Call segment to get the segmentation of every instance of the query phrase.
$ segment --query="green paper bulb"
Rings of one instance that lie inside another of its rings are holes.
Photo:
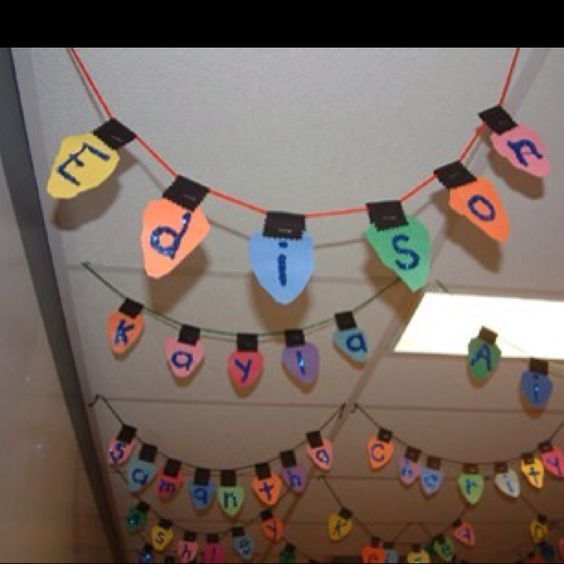
[[[459,475],[457,480],[459,488],[463,496],[469,504],[473,505],[477,504],[481,497],[483,492],[485,483],[483,476],[476,472],[472,472],[464,471]]]
[[[501,357],[501,351],[494,342],[483,339],[481,334],[477,337],[470,340],[468,347],[468,351],[467,364],[470,372],[477,380],[484,380],[490,376],[496,369]]]

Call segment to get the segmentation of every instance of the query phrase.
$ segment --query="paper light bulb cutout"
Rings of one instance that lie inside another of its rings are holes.
[[[399,561],[399,555],[393,543],[385,542],[384,545],[384,562],[387,564],[397,564]]]
[[[424,493],[428,496],[430,496],[436,493],[442,485],[443,475],[441,468],[441,460],[436,457],[429,456],[427,459],[426,465],[422,470],[420,477],[420,483]]]
[[[550,165],[544,144],[537,132],[528,126],[517,124],[503,107],[499,105],[479,113],[480,117],[491,130],[490,139],[495,150],[515,167],[537,177],[543,177],[548,175],[550,171]]]
[[[505,241],[509,234],[509,221],[495,188],[491,182],[483,177],[475,177],[458,160],[433,171],[435,175],[444,186],[449,189],[449,206],[457,213],[464,216],[472,223],[493,239],[500,242]]]
[[[301,215],[279,212],[267,212],[263,232],[257,231],[249,238],[248,249],[251,266],[259,285],[278,303],[287,304],[293,301],[304,289],[313,273],[314,261],[313,240],[305,230],[305,217]]]
[[[501,492],[510,497],[515,498],[519,497],[520,493],[520,483],[518,475],[513,469],[509,468],[507,463],[497,463],[494,467],[495,476],[494,477],[494,482],[496,486]]]
[[[199,546],[197,541],[197,537],[195,533],[190,531],[186,531],[183,536],[184,537],[177,542],[177,555],[180,563],[184,564],[188,564],[195,561],[198,554],[198,550]]]
[[[530,358],[529,369],[523,372],[521,376],[521,383],[520,385],[522,394],[528,405],[533,408],[541,408],[546,405],[552,393],[553,384],[548,375],[548,362],[544,360]]]
[[[455,548],[451,538],[449,536],[442,534],[444,535],[439,535],[433,539],[433,545],[432,543],[433,550],[439,557],[443,562],[452,562],[455,556]]]
[[[165,341],[165,354],[169,368],[176,377],[183,379],[189,377],[200,365],[204,357],[205,353],[203,344],[200,338],[200,329],[196,327],[188,325],[182,325],[177,338],[173,337],[168,337]]]
[[[263,356],[258,350],[258,340],[257,335],[242,333],[237,334],[237,349],[231,353],[227,360],[227,364],[228,372],[234,387],[237,389],[243,390],[251,388],[255,385],[263,370]]]
[[[379,469],[386,465],[392,458],[394,450],[394,444],[392,440],[393,434],[391,431],[381,428],[378,433],[378,436],[374,435],[369,438],[367,442],[366,449],[368,457],[368,461],[371,468],[375,470]]]
[[[416,544],[411,546],[411,550],[407,555],[406,559],[409,564],[427,564],[431,562],[430,554],[420,545]]]
[[[385,201],[366,203],[371,224],[363,233],[385,266],[393,270],[413,292],[426,284],[429,272],[430,262],[430,243],[428,229],[413,216],[404,214],[402,203],[398,201]]]
[[[65,137],[62,141],[53,163],[47,183],[47,191],[52,197],[60,199],[70,199],[82,192],[96,187],[103,183],[114,171],[119,161],[118,149],[124,146],[135,138],[135,134],[117,120],[112,118],[101,126],[91,132]]]
[[[362,363],[366,360],[368,351],[366,337],[363,331],[357,327],[356,321],[352,312],[348,311],[335,314],[335,318],[337,327],[337,331],[333,335],[333,340],[338,350],[354,363]]]
[[[239,513],[243,505],[245,495],[243,487],[237,485],[237,476],[235,471],[231,470],[225,470],[221,472],[220,479],[220,486],[217,491],[217,497],[220,507],[228,516],[233,517]]]
[[[307,443],[305,447],[305,451],[306,453],[318,468],[324,471],[329,471],[333,462],[333,449],[331,441],[327,438],[322,438],[320,432],[314,431],[306,434]]]
[[[304,491],[305,485],[305,468],[302,464],[298,464],[294,451],[289,450],[287,451],[283,451],[279,454],[282,465],[282,467],[279,472],[286,485],[294,492],[300,494]]]
[[[479,380],[483,380],[489,377],[496,369],[501,357],[501,352],[499,348],[495,343],[497,337],[496,333],[484,327],[482,327],[479,333],[478,337],[471,339],[468,346],[467,366],[471,374]]]
[[[363,564],[384,564],[385,560],[385,553],[383,545],[380,539],[376,537],[372,537],[370,543],[370,544],[364,546],[361,550],[361,558]]]
[[[154,562],[153,557],[153,549],[150,544],[146,543],[139,553],[138,558],[138,564],[150,564]]]
[[[536,544],[546,540],[548,536],[548,520],[545,515],[539,514],[536,518],[532,520],[529,527],[529,531],[532,541]]]
[[[285,336],[286,346],[283,350],[282,355],[282,362],[284,366],[296,379],[299,384],[308,386],[314,384],[317,378],[319,367],[319,353],[316,346],[306,341],[303,331],[299,330],[285,330]]]
[[[538,489],[543,488],[545,468],[540,459],[535,456],[534,453],[524,453],[521,458],[521,470],[530,485]]]
[[[564,454],[560,447],[553,445],[550,441],[546,441],[539,444],[539,449],[541,454],[541,458],[544,468],[554,476],[560,478],[564,477]]]
[[[475,531],[472,525],[468,522],[458,519],[453,523],[452,528],[453,528],[452,533],[453,538],[458,542],[463,545],[470,548],[475,546],[476,542],[476,538]]]
[[[151,541],[154,549],[159,552],[163,552],[171,542],[174,535],[171,521],[164,519],[160,519],[160,521],[151,528]]]
[[[193,480],[190,481],[188,487],[190,498],[194,507],[198,511],[206,510],[210,505],[214,497],[215,491],[215,483],[210,480],[210,470],[203,468],[196,468]]]
[[[287,543],[285,547],[280,551],[279,556],[279,564],[294,564],[296,560],[296,556],[295,547],[291,543]]]
[[[564,537],[560,537],[558,541],[557,546],[559,557],[562,560],[564,560]]]
[[[478,503],[483,492],[485,484],[483,476],[479,473],[477,465],[473,464],[465,464],[463,468],[463,472],[458,476],[457,481],[460,491],[465,499],[469,504],[474,505]]]
[[[136,428],[124,424],[121,429],[118,435],[111,439],[108,449],[108,460],[111,465],[119,465],[125,463],[131,454],[135,444]]]
[[[171,498],[181,489],[183,482],[183,477],[181,471],[181,467],[182,463],[178,460],[169,458],[158,474],[156,481],[156,488],[158,496],[162,500],[167,500]]]
[[[352,530],[353,525],[352,514],[347,508],[341,508],[339,513],[333,513],[329,514],[327,523],[329,538],[336,543],[346,537]]]
[[[284,526],[282,521],[273,515],[272,511],[269,509],[265,509],[260,513],[261,523],[260,527],[265,537],[272,542],[275,543],[279,542],[283,538],[284,532]]]
[[[141,500],[139,503],[129,508],[125,519],[127,532],[132,534],[140,530],[146,525],[148,517],[148,513],[150,506]]]
[[[149,444],[143,444],[138,455],[131,458],[127,466],[126,474],[127,476],[127,485],[130,492],[137,492],[149,485],[155,476],[157,471],[155,462],[157,454],[157,447]]]
[[[546,541],[541,541],[537,546],[541,556],[544,562],[550,562],[554,561],[555,555],[555,551],[554,546],[550,543]]]
[[[143,317],[141,313],[143,306],[132,300],[126,299],[117,311],[113,312],[108,316],[107,323],[107,330],[110,346],[113,352],[119,355],[125,353],[139,338],[144,325]]]
[[[405,452],[399,463],[399,477],[401,482],[407,486],[408,486],[418,479],[421,473],[421,465],[419,461],[421,453],[421,451],[412,447],[407,447]]]
[[[142,228],[140,239],[146,273],[153,278],[160,278],[169,273],[181,263],[203,240],[207,235],[210,229],[209,223],[200,206],[209,189],[185,177],[177,176],[174,181],[159,199],[150,201],[143,211]]]
[[[202,552],[202,563],[209,564],[220,564],[225,562],[225,554],[219,542],[219,536],[216,534],[208,534],[206,538],[207,540],[206,544]]]
[[[277,503],[280,496],[282,486],[282,482],[278,475],[271,472],[270,465],[267,463],[263,463],[255,465],[255,477],[253,478],[251,486],[258,499],[264,504],[269,506],[273,506]]]
[[[244,527],[234,527],[232,530],[232,546],[234,551],[245,561],[249,561],[252,559],[254,551],[254,541],[245,531]]]

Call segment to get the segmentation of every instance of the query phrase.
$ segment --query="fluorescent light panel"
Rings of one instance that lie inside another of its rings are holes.
[[[484,296],[427,292],[423,298],[395,348],[395,352],[443,355],[467,355],[467,346],[470,339],[476,336],[483,325],[498,334],[497,344],[501,350],[504,357],[521,358],[535,357],[549,359],[564,359],[564,301]]]

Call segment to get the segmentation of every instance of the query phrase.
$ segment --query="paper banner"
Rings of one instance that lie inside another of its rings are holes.
[[[259,500],[264,504],[270,506],[274,506],[278,501],[282,487],[282,482],[278,475],[271,472],[270,465],[267,463],[262,463],[255,466],[256,475],[253,479],[251,485],[253,491]]]
[[[47,191],[52,197],[60,199],[70,199],[82,192],[96,187],[103,183],[114,171],[119,161],[118,149],[135,138],[135,134],[117,120],[111,119],[92,132],[65,137],[62,142],[53,162],[47,184]]]
[[[516,168],[538,177],[543,177],[548,175],[550,171],[550,165],[544,144],[537,132],[525,125],[517,124],[503,107],[497,106],[484,111],[479,114],[480,118],[486,123],[491,130],[490,139],[495,150]]]
[[[149,202],[143,211],[141,241],[145,270],[148,275],[154,278],[159,278],[169,273],[183,261],[203,240],[207,235],[210,229],[209,222],[199,206],[208,191],[206,187],[182,176],[177,176],[172,185],[163,193],[163,197]]]
[[[194,479],[189,482],[188,488],[191,501],[197,511],[201,511],[207,509],[213,500],[215,492],[215,483],[210,480],[210,469],[196,468],[195,472]]]
[[[548,375],[548,364],[546,361],[537,359],[530,359],[529,370],[524,371],[521,376],[521,382],[520,386],[522,394],[530,407],[535,408],[541,408],[546,405],[552,393],[553,388],[553,384]]]
[[[346,537],[352,530],[353,523],[352,520],[352,514],[349,510],[342,508],[339,513],[333,513],[329,514],[327,523],[329,538],[336,543]]]
[[[394,450],[394,444],[392,440],[392,432],[385,429],[380,429],[378,435],[371,436],[368,440],[366,447],[368,457],[368,461],[372,469],[376,470],[381,468],[387,464],[392,458]]]
[[[501,492],[510,497],[515,498],[519,497],[520,493],[520,485],[519,478],[516,472],[505,463],[499,463],[495,465],[495,471],[494,482],[496,486]]]
[[[548,521],[545,515],[539,515],[530,523],[529,530],[532,541],[536,544],[546,540],[548,536]]]
[[[221,508],[228,516],[233,517],[241,511],[245,497],[245,493],[243,487],[237,485],[237,479],[235,471],[222,471],[220,486],[217,491],[217,496],[218,502]]]
[[[333,340],[338,350],[354,363],[362,363],[366,360],[368,351],[366,337],[363,331],[358,328],[352,312],[349,311],[335,314],[335,318],[338,330],[333,335]]]
[[[150,506],[141,500],[139,503],[129,508],[125,519],[127,532],[132,534],[140,530],[146,525],[148,518],[148,513]]]
[[[485,484],[483,476],[478,473],[478,469],[475,465],[469,464],[464,466],[463,472],[459,475],[457,480],[460,491],[465,499],[469,504],[474,505],[478,503],[482,495]]]
[[[195,561],[198,554],[199,545],[198,543],[196,534],[192,532],[186,531],[182,539],[177,542],[177,555],[180,563],[184,564],[188,564]]]
[[[418,479],[421,473],[421,465],[419,461],[421,452],[419,450],[412,447],[407,447],[403,457],[399,460],[399,476],[400,480],[404,485],[408,486]]]
[[[282,362],[284,366],[297,380],[301,385],[313,385],[317,378],[319,367],[319,353],[316,346],[305,341],[303,331],[299,330],[285,330],[286,346],[282,352]]]
[[[390,201],[390,202],[367,203],[371,224],[364,232],[365,236],[378,255],[383,264],[393,270],[413,292],[426,284],[429,272],[430,262],[430,243],[428,229],[414,217],[404,213],[400,202]]]
[[[475,546],[476,542],[476,538],[475,531],[472,525],[468,522],[457,519],[453,524],[453,528],[452,535],[454,539],[463,545],[470,548]]]
[[[545,470],[542,461],[533,454],[535,453],[526,453],[522,455],[521,462],[521,471],[525,476],[529,484],[535,488],[540,489],[543,487]]]
[[[282,463],[282,467],[279,472],[286,485],[294,492],[300,494],[304,491],[305,485],[305,469],[304,465],[298,463],[294,452],[290,450],[291,451],[284,451],[280,453],[280,459]]]
[[[397,551],[394,547],[393,543],[384,543],[384,562],[387,564],[397,564],[399,561],[399,555]]]
[[[167,500],[171,498],[181,489],[183,482],[183,477],[181,471],[181,461],[169,458],[166,462],[163,468],[159,471],[156,482],[156,486],[157,494],[161,500]]]
[[[440,535],[434,538],[432,543],[433,550],[439,557],[443,562],[452,562],[455,556],[455,548],[451,538],[446,535]]]
[[[284,527],[283,522],[272,514],[271,510],[267,509],[260,513],[261,521],[261,529],[266,538],[272,542],[275,543],[279,542],[283,537],[284,533]]]
[[[203,344],[200,338],[200,332],[199,328],[187,325],[182,325],[178,338],[172,337],[168,337],[165,341],[165,356],[169,367],[174,376],[178,378],[185,379],[194,373],[201,363],[204,357],[205,353]]]
[[[233,549],[244,561],[248,561],[252,560],[254,549],[254,541],[245,531],[243,527],[236,527],[232,529],[232,545]]]
[[[501,357],[501,352],[499,348],[495,343],[497,334],[486,328],[482,327],[478,336],[470,340],[468,347],[468,355],[467,359],[469,372],[479,380],[483,380],[489,377],[496,369]]]
[[[221,564],[225,562],[225,554],[223,549],[219,543],[218,535],[213,534],[209,534],[207,537],[207,543],[204,548],[202,552],[202,564]]]
[[[363,547],[361,551],[361,558],[363,564],[384,564],[385,560],[385,552],[381,542],[377,537],[373,537],[370,544]]]
[[[127,466],[126,474],[127,478],[127,484],[129,491],[137,492],[149,485],[155,476],[157,471],[155,463],[157,452],[157,448],[153,445],[143,444],[138,455],[131,458]]]
[[[431,562],[431,559],[429,553],[419,545],[413,545],[411,550],[407,555],[406,559],[409,564],[427,564]]]
[[[296,559],[295,547],[288,542],[285,547],[279,552],[279,560],[280,564],[294,564]]]
[[[138,564],[149,564],[153,562],[153,549],[150,544],[146,543],[143,548],[139,553],[138,558]]]
[[[558,479],[564,477],[564,454],[560,447],[554,445],[549,441],[545,441],[539,445],[539,449],[541,452],[541,459],[545,469]]]
[[[140,336],[144,326],[144,321],[141,313],[143,306],[133,300],[127,299],[122,303],[119,309],[108,316],[107,323],[107,333],[110,346],[113,352],[118,355],[124,354],[137,341]]]
[[[252,269],[259,284],[274,300],[282,304],[287,304],[291,302],[302,292],[309,281],[314,269],[314,261],[313,240],[305,231],[305,217],[297,215],[278,212],[268,212],[265,222],[264,230],[255,232],[249,239],[248,246],[249,258]]]
[[[174,535],[171,522],[165,519],[161,519],[158,524],[154,525],[151,530],[151,541],[154,549],[159,552],[163,552],[171,542]]]
[[[442,484],[443,478],[443,474],[441,468],[441,460],[436,457],[428,457],[426,465],[423,469],[420,476],[420,483],[424,493],[428,496],[434,495],[438,491]]]
[[[333,462],[333,448],[331,442],[328,438],[322,438],[320,432],[311,432],[306,434],[307,442],[305,449],[306,453],[318,468],[324,471],[329,471]]]
[[[258,339],[256,335],[252,334],[239,333],[237,336],[237,349],[230,354],[227,360],[227,366],[229,375],[234,387],[240,390],[250,389],[255,385],[263,370],[263,356],[258,350]]]
[[[108,460],[111,465],[120,465],[126,462],[130,456],[135,445],[136,428],[127,425],[123,425],[122,428],[117,436],[111,439],[108,449]]]

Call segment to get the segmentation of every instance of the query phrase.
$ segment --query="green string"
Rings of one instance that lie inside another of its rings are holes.
[[[124,299],[129,297],[100,274],[87,260],[80,264],[91,274],[117,295]],[[165,314],[159,312],[140,302],[139,302],[147,313],[156,319],[167,325],[178,329],[182,326],[182,322]],[[401,279],[397,278],[379,290],[372,296],[350,309],[353,313],[357,313],[365,308],[387,291],[398,283]],[[233,337],[237,337],[237,332],[214,328],[204,327],[200,327],[201,333],[212,336]],[[301,327],[304,332],[310,332],[328,325],[334,322],[334,317],[332,316]],[[285,334],[284,330],[266,331],[255,333],[258,336],[263,338],[281,336]]]

